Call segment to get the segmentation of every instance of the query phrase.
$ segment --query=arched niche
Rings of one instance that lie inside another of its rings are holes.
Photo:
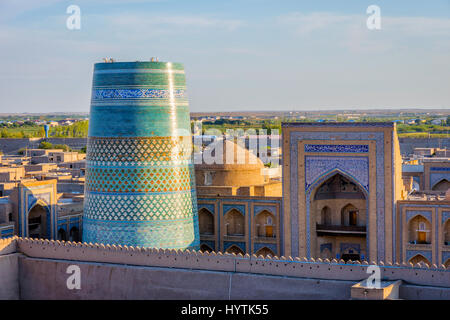
[[[200,245],[200,251],[205,252],[213,252],[213,249],[209,246],[208,245],[203,243],[203,244]]]
[[[259,237],[276,237],[276,231],[275,216],[270,212],[266,210],[264,210],[260,212],[255,216],[255,220],[256,236]]]
[[[341,225],[348,226],[353,225],[355,226],[366,227],[367,194],[362,186],[351,178],[338,171],[327,178],[315,188],[311,195],[311,205],[310,205],[313,221],[318,224],[325,225]]]
[[[443,179],[441,180],[435,184],[432,188],[433,191],[448,191],[446,190],[450,189],[450,183],[447,179]]]
[[[446,260],[444,264],[444,265],[447,269],[450,268],[450,258]]]
[[[368,248],[367,225],[368,195],[365,188],[356,180],[343,172],[337,170],[330,173],[311,186],[312,190],[309,199],[310,225],[312,230],[316,229],[310,233],[312,250],[311,253],[312,257],[333,258],[331,250],[323,251],[320,246],[324,243],[333,243],[336,247],[341,243],[345,243],[349,242],[360,248],[364,252]],[[344,254],[348,259],[355,260],[361,260],[361,253]]]
[[[46,221],[50,218],[49,215],[49,207],[39,203],[34,205],[28,213],[28,237],[33,238],[39,238],[48,239],[50,236],[50,231],[48,228],[49,221]]]
[[[417,263],[422,262],[428,265],[429,266],[431,266],[431,264],[429,260],[427,258],[420,254],[417,254],[408,261],[409,262],[413,264],[415,266]]]
[[[209,210],[205,208],[201,208],[198,213],[199,219],[199,230],[200,234],[207,235],[213,235],[214,233],[214,216]]]
[[[423,215],[417,215],[408,221],[408,239],[409,243],[414,244],[427,244],[431,243],[432,239],[431,230],[431,223]]]
[[[236,209],[233,208],[225,214],[224,218],[225,228],[225,234],[231,236],[244,236],[245,234],[245,220],[244,216],[241,212]]]
[[[447,219],[444,225],[443,232],[443,239],[444,245],[450,246],[450,219]]]
[[[275,256],[274,252],[270,249],[266,247],[263,247],[258,250],[257,250],[255,254],[258,256],[261,255],[265,257],[269,256],[273,257]]]
[[[245,254],[243,250],[237,246],[235,245],[230,246],[225,252],[228,253],[242,254],[243,255]]]

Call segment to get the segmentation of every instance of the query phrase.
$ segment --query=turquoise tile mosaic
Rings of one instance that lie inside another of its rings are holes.
[[[198,214],[188,104],[183,65],[177,63],[155,62],[115,62],[95,64],[94,71],[88,141],[83,228],[83,242],[116,244],[158,248],[199,249]]]

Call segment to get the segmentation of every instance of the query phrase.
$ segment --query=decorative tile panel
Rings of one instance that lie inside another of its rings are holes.
[[[224,241],[224,252],[229,248],[234,245],[238,247],[245,253],[246,251],[246,246],[245,242],[240,242],[228,241]]]
[[[448,173],[430,173],[430,189],[431,189],[438,183],[443,180],[445,180],[450,181],[450,172]]]
[[[254,246],[254,254],[256,254],[256,252],[262,248],[266,247],[272,251],[275,255],[276,255],[280,254],[277,251],[277,245],[273,243],[255,243]]]
[[[332,243],[324,243],[326,244],[321,244],[320,247],[320,252],[322,252],[326,249],[328,249],[331,253],[332,251]]]
[[[408,261],[412,258],[418,254],[422,255],[423,256],[428,259],[429,262],[432,262],[432,253],[430,249],[430,251],[420,250],[406,250],[406,261]]]
[[[442,214],[442,224],[445,224],[448,219],[450,219],[450,211],[443,211]]]
[[[369,146],[367,145],[336,145],[316,144],[305,144],[304,149],[305,152],[313,152],[336,153],[368,153],[369,151]]]
[[[277,216],[276,207],[274,206],[269,206],[267,205],[263,206],[259,205],[255,205],[254,208],[254,214],[255,216],[265,210],[271,213],[275,216]]]
[[[348,243],[341,243],[340,246],[340,250],[341,254],[346,251],[348,250],[352,250],[358,253],[359,254],[361,253],[360,244]]]
[[[450,171],[450,167],[430,167],[430,171]]]
[[[245,211],[245,206],[243,205],[225,204],[224,204],[222,208],[223,210],[223,215],[224,215],[230,211],[230,210],[235,209],[237,210],[245,216],[246,212]]]
[[[160,99],[169,99],[171,96],[171,90],[151,89],[95,89],[92,93],[92,100],[115,99],[141,99],[145,98]],[[173,96],[176,98],[187,98],[186,91],[187,90],[179,89],[177,90],[173,90]]]
[[[305,156],[305,189],[308,190],[313,183],[322,176],[326,175],[326,174],[335,170],[339,170],[353,178],[367,191],[369,190],[369,174],[368,157],[333,157],[311,156]]]
[[[51,203],[50,198],[50,193],[32,193],[28,195],[28,200],[27,198],[28,204],[28,211],[35,205],[38,200],[42,200],[46,205],[49,205]]]
[[[418,215],[422,215],[424,217],[431,223],[432,221],[432,212],[430,211],[423,211],[411,210],[407,210],[406,213],[406,223],[407,223],[413,218]]]

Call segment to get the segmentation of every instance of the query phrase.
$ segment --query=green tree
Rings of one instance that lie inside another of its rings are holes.
[[[57,149],[61,149],[66,152],[68,151],[72,151],[72,150],[68,145],[64,144],[56,144],[52,146],[54,147],[52,148]]]
[[[53,149],[53,145],[49,142],[44,141],[40,142],[38,149],[39,148],[40,149]]]

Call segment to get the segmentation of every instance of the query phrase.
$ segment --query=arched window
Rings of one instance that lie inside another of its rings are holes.
[[[354,206],[351,204],[349,204],[342,208],[341,213],[341,223],[342,225],[351,226],[357,226],[358,224],[358,209]]]
[[[207,235],[213,235],[214,233],[214,217],[212,213],[208,210],[206,208],[202,208],[199,212],[199,230],[200,234]]]
[[[79,231],[77,227],[72,227],[70,231],[69,237],[69,241],[78,242],[80,241],[79,236]]]
[[[226,231],[226,235],[233,236],[243,236],[245,233],[245,222],[244,215],[236,209],[232,209],[225,215],[224,219]]]
[[[242,249],[241,249],[237,246],[235,245],[233,245],[229,247],[226,251],[226,253],[231,253],[240,254],[244,255],[245,254]]]
[[[418,231],[424,231],[426,230],[426,226],[424,222],[419,222],[419,227]]]
[[[327,206],[326,206],[322,209],[321,214],[321,220],[322,224],[326,225],[330,225],[332,224],[331,213],[331,209]]]
[[[274,257],[275,256],[274,252],[270,249],[266,247],[263,247],[259,249],[255,254],[258,256],[260,256],[261,255],[265,257],[268,256]]]
[[[266,210],[262,211],[256,215],[255,220],[256,224],[255,225],[256,235],[259,237],[276,237],[276,232],[275,225],[274,223],[275,219],[274,215],[270,212]]]
[[[65,230],[61,228],[58,231],[58,240],[65,241],[67,241],[67,235]]]

